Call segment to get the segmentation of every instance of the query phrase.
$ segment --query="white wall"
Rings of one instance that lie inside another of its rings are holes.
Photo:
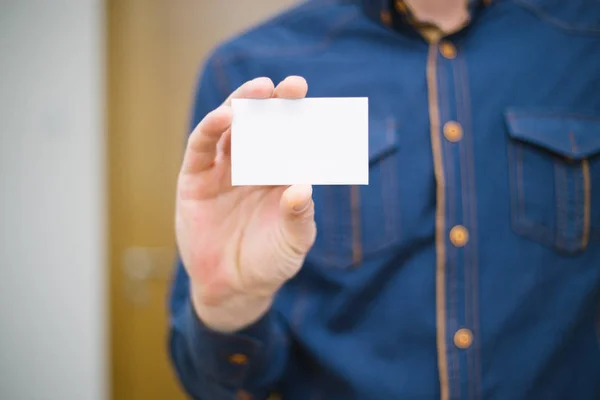
[[[100,0],[0,0],[0,400],[97,400],[107,398],[105,366],[104,232],[103,77],[103,8]]]

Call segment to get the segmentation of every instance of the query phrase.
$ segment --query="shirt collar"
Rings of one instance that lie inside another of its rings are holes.
[[[386,24],[384,15],[391,13],[390,6],[390,0],[361,0],[361,4],[364,12],[368,16],[373,19],[378,20]]]

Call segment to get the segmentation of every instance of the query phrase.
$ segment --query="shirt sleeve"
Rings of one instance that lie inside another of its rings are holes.
[[[198,400],[237,400],[239,391],[244,391],[256,399],[266,398],[283,372],[287,357],[288,347],[287,335],[278,313],[273,309],[252,325],[241,331],[230,334],[215,332],[204,325],[197,316],[190,299],[189,278],[180,259],[177,259],[175,274],[169,301],[170,320],[169,351],[172,363],[182,386],[189,395]],[[192,128],[209,112],[220,105],[229,93],[229,88],[219,88],[218,83],[224,71],[215,69],[214,55],[203,69],[197,90],[192,122]]]

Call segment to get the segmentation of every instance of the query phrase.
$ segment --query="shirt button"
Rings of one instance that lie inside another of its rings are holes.
[[[247,392],[242,390],[237,391],[237,395],[236,400],[253,400],[252,396]]]
[[[454,336],[454,342],[457,347],[462,349],[466,349],[470,347],[473,341],[473,335],[472,333],[469,329],[463,328],[457,331]]]
[[[451,243],[456,247],[462,247],[466,245],[468,241],[469,237],[468,230],[464,226],[458,225],[453,227],[450,231],[450,235],[449,235]]]
[[[230,356],[229,357],[229,362],[232,364],[239,365],[239,366],[248,364],[248,358],[247,356],[243,354],[238,353]]]
[[[454,59],[456,56],[456,47],[450,42],[446,41],[442,41],[440,44],[439,48],[440,52],[445,58],[450,59]]]
[[[407,7],[404,1],[405,0],[396,0],[395,3],[395,8],[398,13],[402,14],[406,14],[407,12]]]
[[[445,124],[443,129],[444,135],[448,141],[453,142],[458,142],[462,137],[463,133],[461,125],[457,122],[453,121],[450,121]]]
[[[389,11],[385,11],[385,10],[380,12],[380,19],[383,24],[388,26],[391,25],[391,15]]]

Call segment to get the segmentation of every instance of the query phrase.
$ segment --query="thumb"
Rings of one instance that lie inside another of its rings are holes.
[[[283,192],[280,202],[280,210],[283,232],[288,245],[296,252],[304,256],[313,245],[316,235],[316,228],[314,218],[314,204],[312,200],[312,185],[292,185]]]

